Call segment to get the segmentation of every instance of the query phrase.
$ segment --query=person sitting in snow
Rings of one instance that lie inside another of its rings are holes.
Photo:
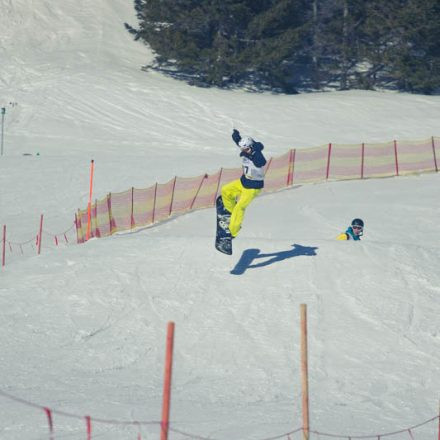
[[[347,228],[346,232],[342,233],[337,236],[337,240],[353,240],[358,241],[362,238],[360,238],[363,234],[364,224],[363,220],[359,218],[356,218],[352,220],[351,224],[352,225]]]
[[[221,197],[225,209],[231,213],[229,228],[232,238],[235,238],[240,230],[244,215],[246,209],[251,202],[261,191],[264,186],[264,167],[266,160],[262,153],[264,147],[262,143],[256,141],[249,136],[241,136],[238,130],[234,129],[232,135],[233,140],[240,150],[240,156],[242,160],[243,173],[240,179],[235,180],[223,186],[221,190]]]

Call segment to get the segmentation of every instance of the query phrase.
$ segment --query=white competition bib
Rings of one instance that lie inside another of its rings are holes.
[[[251,160],[246,157],[243,157],[242,165],[243,167],[243,173],[246,178],[252,180],[257,180],[261,181],[264,180],[264,172],[263,167],[259,168],[255,166]]]

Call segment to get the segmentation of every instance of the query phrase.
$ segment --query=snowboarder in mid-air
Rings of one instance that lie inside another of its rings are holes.
[[[352,220],[351,224],[352,225],[347,228],[346,232],[342,233],[337,236],[337,240],[353,240],[358,241],[362,238],[360,238],[363,234],[364,224],[363,220],[359,218],[356,218]]]
[[[224,185],[221,190],[221,195],[216,199],[217,217],[217,225],[216,248],[221,252],[228,254],[232,254],[232,239],[236,237],[240,230],[246,208],[251,202],[261,191],[264,186],[264,168],[266,161],[262,153],[264,147],[262,143],[256,141],[248,136],[241,136],[238,130],[234,129],[232,135],[233,140],[240,150],[240,156],[242,160],[243,173],[241,178]]]

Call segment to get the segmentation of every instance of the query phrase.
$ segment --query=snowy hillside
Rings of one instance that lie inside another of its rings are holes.
[[[284,434],[302,426],[299,366],[299,305],[306,302],[309,312],[309,353],[311,429],[343,436],[376,435],[408,428],[438,415],[440,372],[439,174],[306,185],[257,198],[247,210],[242,232],[234,243],[234,255],[229,258],[213,250],[214,209],[200,210],[138,232],[56,249],[43,249],[42,255],[15,258],[0,272],[0,368],[3,374],[0,390],[25,401],[19,402],[0,395],[0,438],[7,440],[49,438],[46,414],[29,402],[82,417],[92,415],[93,438],[136,438],[139,428],[95,421],[160,421],[166,322],[175,321],[176,331],[171,428],[205,438],[257,440]],[[61,231],[71,224],[75,210],[87,206],[89,162],[96,160],[94,197],[135,187],[140,188],[178,176],[193,176],[241,164],[229,135],[233,125],[263,142],[267,158],[285,153],[290,148],[305,148],[330,143],[384,142],[393,139],[425,139],[439,134],[440,97],[359,91],[291,96],[199,89],[141,69],[152,56],[124,30],[123,22],[136,23],[131,3],[120,0],[99,1],[0,0],[0,105],[5,108],[4,154],[0,159],[0,224],[8,227],[9,237],[18,241],[32,238],[43,212],[48,230]],[[54,438],[87,438],[84,420],[54,414]],[[367,222],[362,243],[337,242],[334,238],[356,216]],[[437,420],[389,438],[422,440],[437,438]],[[158,437],[158,425],[141,425],[142,438]],[[170,438],[186,438],[173,431]]]

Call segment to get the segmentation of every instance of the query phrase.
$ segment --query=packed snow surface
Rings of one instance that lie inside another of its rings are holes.
[[[284,434],[301,427],[300,304],[307,304],[310,389],[310,421],[312,430],[343,435],[377,435],[407,428],[437,416],[440,382],[439,177],[438,173],[386,179],[334,182],[302,186],[258,197],[248,209],[231,258],[214,251],[215,214],[212,208],[189,213],[138,231],[90,241],[83,245],[45,246],[37,257],[34,246],[22,256],[9,255],[0,275],[0,347],[1,391],[24,401],[0,395],[0,438],[7,440],[48,438],[48,422],[44,412],[28,403],[75,415],[78,419],[54,413],[54,438],[87,438],[83,416],[91,415],[93,438],[115,439],[159,436],[158,425],[125,426],[95,421],[159,421],[161,413],[167,321],[176,322],[171,417],[171,428],[211,439],[261,439]],[[184,177],[241,165],[230,135],[234,126],[264,143],[266,157],[282,155],[291,148],[305,148],[326,144],[425,139],[439,134],[440,97],[358,91],[311,94],[291,96],[196,88],[141,68],[153,58],[147,47],[133,40],[122,24],[137,24],[132,3],[121,0],[37,0],[0,0],[0,104],[4,109],[4,153],[0,160],[0,225],[7,225],[8,239],[18,242],[34,238],[43,212],[46,231],[63,231],[72,224],[74,212],[88,203],[90,160],[95,160],[94,197],[168,181],[176,175]],[[360,243],[335,241],[354,216],[363,218],[366,224],[364,238]],[[436,438],[436,420],[410,432],[418,440]],[[408,430],[389,438],[409,439]],[[170,438],[186,438],[173,431]]]

